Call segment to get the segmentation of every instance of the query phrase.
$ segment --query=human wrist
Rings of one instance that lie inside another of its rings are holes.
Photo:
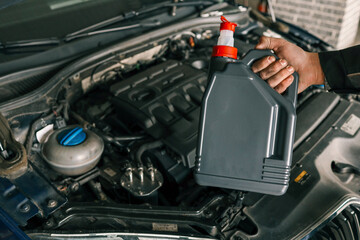
[[[318,53],[308,53],[309,58],[310,60],[308,66],[309,70],[314,73],[312,73],[311,85],[324,85],[325,81],[325,76],[321,66]]]

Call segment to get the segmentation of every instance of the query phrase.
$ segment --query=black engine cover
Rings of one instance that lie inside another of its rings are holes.
[[[146,70],[112,86],[111,91],[115,96],[112,101],[116,107],[118,116],[122,121],[130,123],[136,123],[149,134],[156,139],[162,139],[165,144],[179,155],[186,166],[190,167],[194,167],[196,145],[200,111],[200,105],[207,81],[207,76],[205,72],[194,68],[188,65],[184,65],[180,62],[173,60],[169,60]]]

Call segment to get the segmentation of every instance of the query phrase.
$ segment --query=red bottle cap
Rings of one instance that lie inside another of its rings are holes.
[[[235,59],[237,59],[237,53],[238,49],[234,47],[219,45],[213,47],[212,57],[227,57]]]
[[[221,16],[221,20],[222,22],[220,26],[220,30],[230,30],[234,32],[235,32],[235,28],[237,25],[237,24],[230,22],[223,16]]]

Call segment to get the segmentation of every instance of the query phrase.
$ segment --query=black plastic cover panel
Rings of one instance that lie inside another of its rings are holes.
[[[170,60],[150,68],[121,82],[115,84],[111,87],[111,91],[116,97],[112,100],[117,109],[118,117],[125,121],[130,121],[136,123],[154,138],[163,140],[165,144],[179,155],[186,166],[190,167],[194,166],[198,127],[200,111],[200,106],[207,79],[206,73],[202,71],[174,60]]]
[[[340,96],[333,94],[329,94],[324,93],[320,94],[316,94],[307,101],[304,105],[300,106],[297,110],[298,117],[297,118],[297,122],[299,123],[296,128],[295,136],[294,147],[295,148],[309,136],[321,123],[330,113],[336,106],[340,100]]]
[[[256,203],[252,203],[244,209],[245,214],[255,222],[258,228],[257,234],[246,239],[308,239],[310,233],[317,230],[349,204],[359,203],[360,163],[359,159],[360,147],[360,104],[356,101],[351,102],[339,98],[337,94],[323,92],[315,94],[299,107],[297,129],[309,128],[313,129],[303,138],[304,131],[300,130],[294,141],[299,143],[293,154],[293,165],[291,171],[291,176],[288,191],[281,197],[264,195]],[[307,117],[312,119],[311,113],[322,117],[322,121],[315,124],[317,126],[310,126]]]

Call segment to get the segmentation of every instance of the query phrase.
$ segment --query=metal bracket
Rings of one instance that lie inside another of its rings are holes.
[[[39,209],[25,196],[19,191],[15,185],[5,178],[0,178],[0,206],[6,211],[9,216],[15,220],[19,225],[24,226],[26,225],[28,220],[34,216],[39,213]]]
[[[45,218],[65,204],[68,200],[62,194],[58,192],[54,186],[49,182],[29,163],[29,169],[21,176],[11,180],[0,177],[0,207],[18,224],[22,226],[26,226],[28,220],[38,214]]]
[[[28,171],[19,177],[11,181],[19,188],[21,192],[29,198],[39,208],[39,212],[42,217],[47,217],[56,210],[62,206],[67,202],[67,198],[63,195],[57,191],[57,189],[40,174],[29,161],[29,166]]]

